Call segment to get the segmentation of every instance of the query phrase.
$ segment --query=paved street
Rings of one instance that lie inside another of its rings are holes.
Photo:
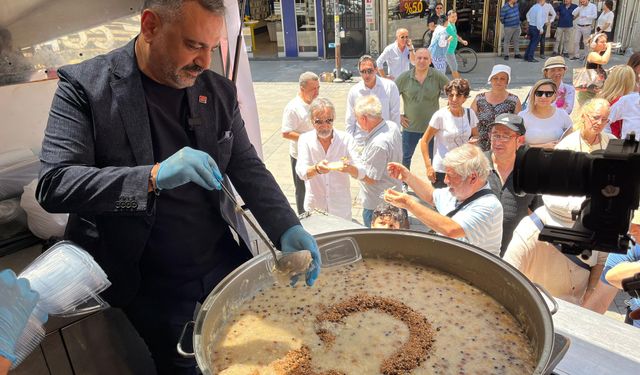
[[[298,77],[303,72],[309,70],[319,75],[324,72],[331,72],[334,67],[334,60],[315,60],[304,60],[250,61],[260,121],[264,159],[268,168],[274,175],[292,206],[296,205],[288,151],[288,141],[282,138],[280,130],[283,110],[286,104],[298,93]],[[353,82],[337,83],[321,83],[320,95],[329,98],[336,106],[336,129],[344,129],[345,107],[347,94],[352,85],[359,80],[355,60],[343,60],[343,66],[354,73]],[[532,63],[512,59],[508,62],[512,69],[512,81],[509,86],[510,90],[524,100],[533,83],[541,77],[541,72],[544,62]],[[470,81],[472,89],[471,96],[465,106],[469,106],[476,94],[488,89],[487,79],[493,65],[505,63],[501,57],[480,57],[476,70],[462,76]],[[362,224],[362,207],[357,201],[358,182],[351,179],[351,185],[353,204],[353,219]],[[624,294],[620,293],[610,308],[608,314],[618,319],[623,319],[620,313],[624,311]],[[412,160],[412,170],[424,176],[424,166],[418,148]],[[620,55],[613,55],[609,66],[626,63],[627,58]],[[580,67],[580,62],[566,60],[570,68]],[[414,218],[411,229],[423,228]],[[571,82],[571,69],[565,78],[567,82]],[[441,107],[446,105],[446,100],[441,97]]]

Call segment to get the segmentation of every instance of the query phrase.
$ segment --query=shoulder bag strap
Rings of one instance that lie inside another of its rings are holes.
[[[450,212],[446,214],[446,216],[451,218],[452,217],[463,208],[470,203],[475,200],[481,197],[486,195],[493,194],[495,195],[492,190],[488,189],[481,189],[466,199],[459,205],[451,211]]]

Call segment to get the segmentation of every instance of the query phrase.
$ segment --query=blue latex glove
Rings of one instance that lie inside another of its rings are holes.
[[[180,150],[161,163],[156,176],[156,185],[158,189],[172,189],[185,184],[189,182],[193,182],[206,189],[211,190],[215,189],[220,191],[221,187],[222,175],[216,163],[210,155],[202,151],[193,149],[189,147],[185,147]]]
[[[14,352],[17,341],[21,335],[34,308],[38,302],[39,296],[37,292],[31,290],[28,280],[24,279],[18,279],[13,271],[9,270],[5,270],[0,273],[0,355],[12,362],[16,359]]]
[[[321,266],[321,262],[320,255],[317,243],[313,236],[306,231],[301,225],[297,225],[290,227],[280,238],[282,252],[293,252],[301,250],[310,250],[312,257],[312,263],[306,274],[306,281],[307,285],[312,286],[319,275]],[[292,286],[297,282],[297,277],[292,279]]]

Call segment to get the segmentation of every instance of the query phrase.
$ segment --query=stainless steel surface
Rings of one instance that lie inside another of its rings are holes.
[[[522,325],[533,346],[537,364],[535,374],[545,374],[551,371],[546,367],[550,360],[553,346],[553,322],[546,304],[537,289],[519,272],[498,258],[472,246],[453,240],[416,232],[364,229],[366,230],[348,230],[322,234],[316,237],[320,245],[346,237],[355,238],[364,259],[371,257],[398,258],[436,268],[465,280],[489,294],[506,308]],[[220,283],[205,301],[197,317],[194,332],[193,342],[197,363],[204,374],[212,374],[210,367],[212,353],[208,351],[217,331],[236,308],[262,288],[268,288],[273,281],[269,273],[269,257],[263,254],[250,260],[235,270]]]
[[[551,294],[551,293],[546,290],[542,285],[535,283],[533,283],[538,289],[541,293],[543,293],[546,298],[552,303],[553,307],[550,311],[550,312],[553,316],[558,310],[559,306],[556,300]]]

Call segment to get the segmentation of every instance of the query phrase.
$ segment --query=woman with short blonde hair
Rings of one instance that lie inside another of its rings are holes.
[[[596,98],[587,102],[581,109],[579,118],[575,120],[574,127],[575,131],[566,137],[554,148],[558,149],[589,153],[598,150],[602,150],[606,148],[610,140],[617,138],[610,134],[603,132],[608,121],[610,110],[610,106],[607,100],[600,98]]]

